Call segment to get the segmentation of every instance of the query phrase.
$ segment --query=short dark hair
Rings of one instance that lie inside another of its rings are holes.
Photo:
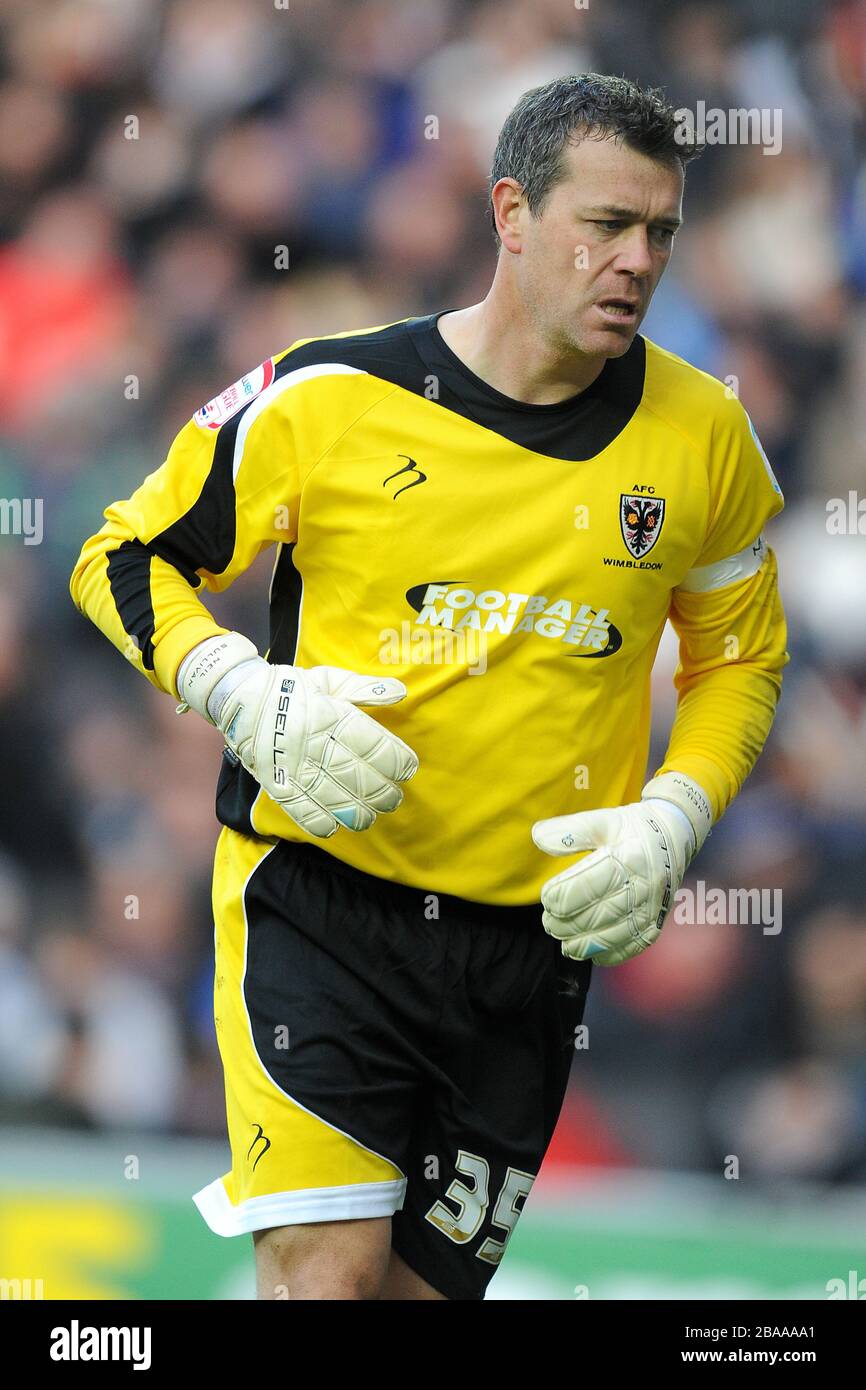
[[[705,147],[696,141],[688,125],[678,122],[677,113],[660,88],[644,88],[624,77],[587,73],[561,77],[524,93],[506,118],[498,138],[488,183],[488,215],[498,241],[490,193],[502,177],[511,177],[521,185],[531,213],[538,216],[551,188],[564,176],[564,148],[575,138],[621,138],[628,146],[663,164],[683,167]]]

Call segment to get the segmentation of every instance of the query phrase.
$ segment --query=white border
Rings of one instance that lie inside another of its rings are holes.
[[[233,456],[233,481],[237,480],[239,470],[242,464],[247,435],[252,425],[261,413],[285,390],[303,381],[326,375],[354,374],[361,375],[369,375],[364,370],[341,363],[334,362],[311,365],[298,368],[275,380],[258,395],[248,406],[237,431]]]
[[[192,1199],[211,1230],[219,1236],[230,1237],[276,1226],[390,1216],[403,1207],[407,1183],[405,1178],[388,1181],[289,1191],[252,1197],[235,1207],[230,1201],[222,1179],[218,1179],[194,1194]]]

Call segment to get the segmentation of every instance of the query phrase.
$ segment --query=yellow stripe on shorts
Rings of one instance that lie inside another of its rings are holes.
[[[214,1233],[228,1236],[279,1225],[390,1215],[402,1206],[407,1179],[394,1164],[312,1113],[286,1093],[270,1076],[256,1050],[243,990],[248,936],[245,891],[250,878],[276,846],[223,827],[217,843],[213,881],[213,906],[215,925],[215,1024],[224,1071],[227,1119],[232,1158],[232,1171],[195,1194],[193,1199]]]

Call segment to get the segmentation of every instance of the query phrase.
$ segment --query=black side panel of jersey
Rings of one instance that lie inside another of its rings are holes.
[[[291,664],[295,659],[298,638],[302,580],[293,563],[294,543],[282,545],[273,575],[270,597],[270,619],[268,660],[273,664]],[[223,754],[216,794],[216,815],[220,823],[247,835],[252,833],[250,814],[260,788],[258,783],[227,748]]]
[[[270,597],[270,619],[268,660],[273,664],[291,664],[295,659],[298,638],[302,580],[293,563],[294,543],[282,545],[273,575]],[[227,748],[223,754],[216,794],[216,815],[220,823],[248,835],[253,833],[250,818],[252,808],[260,789],[259,784]]]
[[[251,809],[260,790],[259,784],[229,749],[225,747],[223,751],[216,791],[215,814],[219,823],[245,835],[254,834],[250,819]]]
[[[509,398],[472,373],[446,345],[436,326],[439,313],[400,322],[372,332],[342,338],[316,339],[293,350],[279,363],[278,374],[304,366],[335,362],[351,366],[429,399],[432,404],[447,408],[525,448],[547,456],[578,462],[596,456],[620,434],[636,412],[643,394],[646,363],[646,343],[638,334],[623,357],[608,359],[595,382],[579,395],[552,405],[534,405]]]
[[[302,579],[293,562],[294,543],[282,545],[273,575],[270,597],[269,660],[272,664],[293,663],[296,655],[299,630],[299,617],[302,592]]]

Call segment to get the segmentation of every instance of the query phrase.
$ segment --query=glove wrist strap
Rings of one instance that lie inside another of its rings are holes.
[[[223,684],[225,677],[242,665],[248,666],[251,661],[260,659],[255,645],[240,633],[229,632],[205,640],[190,651],[181,663],[177,675],[177,687],[182,699],[178,714],[192,708],[211,723],[217,722],[210,710],[211,698]],[[230,692],[230,688],[220,690],[219,707]]]
[[[261,657],[241,662],[223,675],[212,689],[207,700],[208,717],[217,727],[221,726],[221,715],[227,699],[261,661]]]
[[[686,818],[694,831],[695,843],[690,859],[700,850],[713,825],[713,813],[709,798],[704,790],[690,778],[679,772],[668,772],[651,779],[643,789],[641,794],[642,800],[660,800],[673,804]]]

